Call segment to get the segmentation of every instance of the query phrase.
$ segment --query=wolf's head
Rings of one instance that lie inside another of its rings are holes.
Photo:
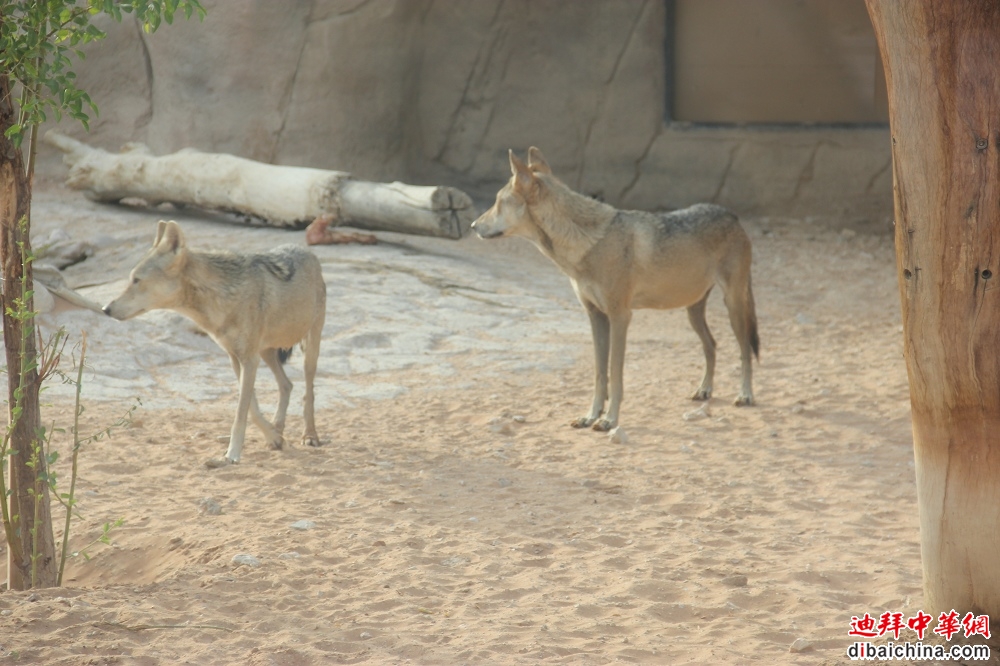
[[[106,305],[102,310],[107,314],[119,320],[126,320],[154,309],[169,308],[177,304],[181,293],[181,275],[187,259],[187,251],[183,235],[179,225],[173,221],[159,221],[153,246],[139,262],[131,272],[129,284],[120,296]]]
[[[520,236],[533,239],[537,232],[537,224],[532,217],[531,207],[542,196],[545,184],[539,180],[539,175],[551,175],[551,170],[540,150],[531,146],[528,153],[528,164],[521,161],[510,149],[509,158],[512,176],[510,180],[498,193],[494,205],[473,223],[472,227],[480,237],[485,239],[506,236]]]

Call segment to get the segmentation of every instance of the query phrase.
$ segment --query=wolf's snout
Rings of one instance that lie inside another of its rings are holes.
[[[472,223],[471,227],[481,239],[487,239],[496,237],[502,235],[502,232],[490,229],[487,225],[486,229],[481,225],[477,224],[481,221],[481,218]]]

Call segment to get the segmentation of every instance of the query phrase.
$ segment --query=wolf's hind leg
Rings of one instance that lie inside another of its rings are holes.
[[[739,344],[741,353],[742,379],[740,392],[735,402],[737,406],[753,405],[754,401],[752,389],[752,358],[759,355],[759,342],[754,302],[751,283],[749,241],[746,250],[732,269],[723,275],[722,285],[724,292],[724,300],[727,307],[732,328]]]
[[[305,386],[304,407],[304,415],[305,427],[302,442],[310,446],[320,446],[321,443],[316,428],[314,410],[314,385],[323,327],[325,318],[325,305],[323,305],[324,310],[314,323],[312,328],[303,341]]]
[[[288,378],[283,368],[280,356],[280,350],[273,348],[262,350],[261,356],[274,375],[279,387],[279,401],[272,422],[274,429],[279,435],[283,434],[287,409],[289,403],[292,383]]]
[[[709,289],[701,300],[687,308],[687,312],[690,324],[702,342],[706,363],[705,373],[700,386],[692,396],[692,400],[707,400],[712,396],[714,372],[716,359],[716,343],[709,329],[705,316],[706,305],[711,289]]]

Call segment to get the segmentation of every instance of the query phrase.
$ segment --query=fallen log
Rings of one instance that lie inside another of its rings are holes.
[[[70,168],[66,184],[94,201],[117,203],[125,199],[141,199],[151,206],[166,202],[247,216],[271,226],[302,229],[319,217],[330,217],[334,224],[379,231],[391,231],[458,239],[477,215],[471,198],[459,189],[439,186],[416,186],[399,183],[378,183],[355,180],[349,173],[302,167],[272,165],[230,155],[206,153],[187,148],[169,155],[156,156],[143,144],[127,143],[119,154],[111,153],[50,131],[44,140],[64,153],[64,161]]]

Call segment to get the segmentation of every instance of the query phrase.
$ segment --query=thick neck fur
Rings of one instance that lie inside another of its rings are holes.
[[[528,211],[537,228],[538,237],[531,239],[541,251],[571,276],[575,274],[583,259],[604,235],[617,212],[613,207],[573,191],[556,177],[546,174],[536,174],[537,190],[528,202]]]
[[[232,293],[239,287],[240,279],[239,267],[246,262],[239,255],[211,252],[187,251],[182,269],[179,276],[180,288],[178,295],[178,304],[173,309],[189,317],[210,334],[215,334],[221,331],[233,305],[244,305],[239,299],[232,298]]]

